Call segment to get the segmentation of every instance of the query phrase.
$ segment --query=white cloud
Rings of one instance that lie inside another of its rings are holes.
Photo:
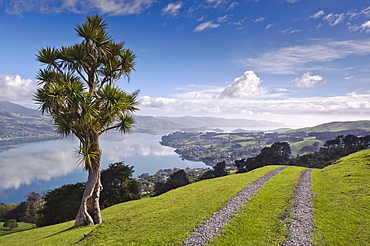
[[[214,93],[202,91],[190,91],[188,92],[175,94],[174,96],[176,96],[178,98],[187,99],[191,98],[200,99],[205,99],[214,98],[218,96]]]
[[[271,29],[275,24],[273,22],[272,24],[268,24],[265,28],[266,29]]]
[[[141,13],[152,5],[156,0],[57,0],[53,1],[45,0],[13,0],[6,4],[6,12],[10,14],[21,14],[27,12],[57,13],[61,12],[68,11],[75,13],[86,13],[90,11],[98,11],[103,14],[116,15],[124,15]]]
[[[206,0],[207,3],[218,3],[219,4],[223,2],[223,0]]]
[[[301,30],[295,30],[291,28],[288,28],[282,31],[283,34],[291,34],[299,32],[301,32]]]
[[[308,66],[320,64],[320,65],[338,59],[343,59],[350,55],[357,55],[361,56],[370,54],[370,40],[348,40],[346,41],[321,41],[320,44],[310,45],[302,45],[285,47],[269,52],[261,54],[259,58],[248,58],[240,61],[246,66],[250,67],[259,72],[263,72],[275,74],[295,74],[297,71],[308,70]]]
[[[297,78],[294,80],[296,84],[297,87],[310,88],[322,83],[324,83],[326,82],[324,78],[322,76],[318,75],[311,75],[311,73],[309,72],[302,74],[302,77],[298,78]]]
[[[24,79],[19,75],[0,75],[0,100],[15,101],[19,101],[30,100],[33,96],[37,89],[37,84],[30,79]]]
[[[325,97],[318,97],[288,98],[284,97],[271,99],[272,98],[224,98],[221,100],[216,98],[204,100],[194,99],[188,99],[179,101],[176,105],[176,109],[167,114],[173,116],[182,116],[186,115],[195,116],[208,116],[232,118],[243,118],[284,122],[286,124],[290,126],[298,125],[301,126],[315,125],[320,123],[334,121],[342,121],[368,119],[370,112],[370,94],[365,94],[349,93],[341,96]],[[166,112],[162,109],[150,110],[151,115],[166,115]],[[141,107],[141,112],[144,113],[147,109]]]
[[[366,7],[361,10],[357,10],[357,9],[344,12],[340,13],[332,13],[325,15],[324,11],[322,10],[309,17],[310,18],[317,19],[321,17],[322,17],[323,22],[319,24],[318,28],[319,27],[322,27],[325,23],[332,27],[333,27],[341,23],[345,23],[348,27],[349,30],[354,31],[364,31],[368,32],[369,27],[370,23],[366,22],[362,24],[359,24],[358,21],[363,21],[363,19],[368,19],[370,16],[370,7]]]
[[[163,14],[169,14],[174,16],[178,15],[179,11],[182,7],[182,3],[180,2],[176,3],[169,3],[162,11]]]
[[[254,23],[260,22],[266,19],[263,17],[259,17],[261,18],[258,18],[252,21]]]
[[[262,81],[253,71],[246,71],[242,76],[234,79],[234,82],[225,88],[220,95],[220,98],[235,98],[254,97],[258,97],[266,95],[269,91],[265,88],[259,86]]]
[[[205,22],[198,25],[194,30],[194,32],[200,32],[205,30],[206,29],[211,29],[219,27],[219,24],[214,24],[210,21],[206,22]]]
[[[206,2],[210,4],[214,4],[215,7],[219,6],[219,5],[224,3],[226,1],[224,0],[206,0]]]
[[[324,15],[325,14],[323,10],[322,10],[320,11],[319,11],[311,16],[310,17],[310,18],[317,19]]]
[[[338,14],[334,14],[332,13],[327,15],[322,19],[325,20],[331,27],[332,25],[332,27],[337,25],[343,21],[345,17],[345,14],[344,13]]]
[[[348,74],[350,73],[346,73],[344,78],[347,80],[349,80],[355,77]]]
[[[228,17],[228,15],[223,15],[225,16],[219,17],[217,18],[217,22],[225,22]]]
[[[227,9],[228,10],[232,10],[239,4],[236,2],[232,2]]]
[[[359,26],[360,27],[355,28],[356,30],[365,31],[366,33],[370,32],[370,21],[366,21],[366,22]]]
[[[190,84],[185,87],[179,88],[177,88],[177,90],[182,91],[187,91],[185,92],[177,93],[173,95],[174,97],[184,99],[204,99],[217,98],[218,94],[224,90],[224,88],[223,87],[213,86],[209,86],[194,84]]]
[[[145,107],[160,108],[165,109],[172,108],[178,101],[178,99],[170,98],[161,98],[163,97],[155,98],[147,96],[144,96],[139,99],[140,105]]]

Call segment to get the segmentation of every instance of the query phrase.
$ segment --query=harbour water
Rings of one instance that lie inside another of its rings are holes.
[[[0,202],[7,203],[18,203],[25,200],[24,196],[29,192],[33,191],[38,193],[50,189],[54,189],[65,184],[80,182],[85,182],[87,178],[87,173],[83,171],[83,167],[79,164],[79,160],[76,150],[78,147],[78,141],[73,138],[62,138],[60,139],[16,144],[0,149]],[[103,151],[102,164],[103,169],[107,168],[110,163],[124,161],[125,165],[134,166],[134,178],[143,173],[154,174],[158,169],[173,168],[192,168],[205,167],[204,163],[200,162],[194,162],[183,160],[175,153],[173,148],[160,145],[161,136],[169,132],[154,134],[135,133],[123,135],[117,132],[111,132],[101,137],[101,143]]]

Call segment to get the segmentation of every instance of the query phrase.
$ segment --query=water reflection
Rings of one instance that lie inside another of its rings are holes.
[[[17,189],[23,184],[28,185],[37,180],[45,180],[47,181],[54,177],[59,177],[67,174],[73,171],[77,168],[74,150],[71,146],[64,146],[59,143],[68,142],[70,141],[54,140],[52,141],[23,144],[12,148],[5,152],[1,153],[0,166],[0,185],[1,189],[6,189],[13,188]]]
[[[42,190],[53,189],[63,184],[67,183],[84,182],[87,174],[82,171],[82,167],[78,165],[78,159],[75,150],[78,145],[78,141],[71,138],[66,139],[62,139],[20,144],[14,145],[6,151],[0,152],[0,202],[19,202],[24,200],[24,195],[30,191],[41,192]],[[188,167],[193,168],[206,166],[202,163],[186,161],[182,161],[177,155],[172,148],[159,145],[161,135],[140,134],[136,133],[128,135],[122,135],[118,133],[110,133],[101,137],[101,144],[103,149],[102,168],[106,168],[111,163],[120,161],[124,161],[127,165],[134,166],[135,176],[145,172],[153,173],[160,169],[177,167],[182,168]]]
[[[109,161],[119,161],[124,158],[128,158],[137,155],[144,156],[148,156],[152,155],[157,156],[176,156],[177,154],[175,153],[173,148],[166,147],[159,144],[158,135],[153,135],[136,133],[126,136],[120,136],[119,134],[115,134],[103,136],[101,143],[103,148],[103,153]]]

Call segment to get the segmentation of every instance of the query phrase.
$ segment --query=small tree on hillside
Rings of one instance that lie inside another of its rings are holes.
[[[104,188],[101,194],[101,207],[102,209],[116,204],[132,200],[140,199],[140,183],[134,179],[132,177],[134,171],[132,166],[130,167],[122,162],[118,162],[109,165],[107,169],[102,170],[101,175],[102,184]]]
[[[18,224],[16,220],[15,219],[11,219],[9,220],[5,222],[4,221],[3,227],[7,227],[10,229],[8,230],[13,230],[13,229],[18,227]]]
[[[154,196],[157,196],[164,193],[168,191],[179,187],[184,186],[190,183],[188,178],[184,170],[179,170],[170,175],[169,179],[165,182],[159,182],[155,183],[154,188]]]
[[[199,178],[199,180],[211,179],[214,178],[221,177],[227,175],[226,166],[226,162],[224,161],[220,162],[218,162],[213,168],[213,170],[209,170],[203,173]]]

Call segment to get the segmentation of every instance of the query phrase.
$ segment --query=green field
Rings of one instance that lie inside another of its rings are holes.
[[[28,230],[0,236],[0,245],[156,245],[179,245],[195,228],[216,211],[222,208],[230,198],[234,196],[241,189],[279,166],[267,166],[247,173],[230,175],[223,177],[199,182],[176,189],[157,197],[127,202],[113,206],[102,211],[104,223],[96,226],[73,228],[73,221],[56,225]],[[318,230],[314,235],[316,245],[370,245],[370,150],[365,150],[351,155],[342,159],[336,164],[313,172],[314,214],[314,222]],[[286,222],[290,216],[281,216],[289,213],[293,194],[300,175],[304,168],[298,167],[289,167],[276,175],[257,192],[256,196],[249,200],[240,212],[234,217],[223,231],[224,234],[213,241],[211,245],[277,245],[285,240],[287,236]]]
[[[343,158],[334,165],[325,168],[321,170],[314,170],[313,175],[313,191],[315,195],[313,202],[315,210],[315,214],[314,221],[318,229],[316,236],[316,242],[320,245],[370,245],[370,150],[364,150]]]
[[[0,222],[0,236],[10,234],[8,233],[12,233],[26,230],[31,229],[34,227],[34,224],[22,222],[18,222],[18,227],[13,229],[14,230],[9,230],[9,228],[5,227],[3,227],[3,223],[5,222]],[[1,239],[0,241],[1,243]]]

